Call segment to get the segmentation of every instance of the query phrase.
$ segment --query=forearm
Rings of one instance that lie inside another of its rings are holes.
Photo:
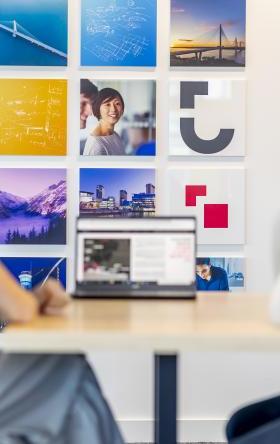
[[[32,319],[34,315],[38,312],[39,305],[35,297],[30,293],[21,288],[15,280],[5,268],[0,264],[0,315],[3,320],[6,320],[22,322],[26,322]]]

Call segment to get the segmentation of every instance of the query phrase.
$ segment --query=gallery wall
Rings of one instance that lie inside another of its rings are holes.
[[[74,283],[74,269],[73,265],[75,230],[75,219],[79,212],[79,168],[156,168],[157,211],[160,215],[170,213],[167,170],[183,171],[186,167],[203,175],[218,169],[225,174],[231,169],[238,174],[245,167],[247,171],[246,183],[242,184],[237,205],[246,205],[243,230],[237,229],[238,242],[208,244],[205,240],[198,248],[199,256],[246,258],[246,290],[267,292],[271,287],[279,258],[273,259],[273,238],[280,205],[274,191],[279,185],[277,141],[277,101],[275,97],[280,73],[275,61],[278,32],[277,18],[278,4],[275,0],[269,0],[265,5],[259,0],[247,0],[247,69],[210,68],[169,69],[169,30],[170,9],[168,0],[161,2],[158,12],[157,67],[153,68],[79,68],[80,41],[79,2],[69,0],[69,56],[68,67],[25,67],[15,68],[1,67],[0,78],[19,79],[68,79],[68,130],[67,135],[68,155],[64,157],[1,156],[1,168],[44,168],[67,169],[68,196],[67,203],[67,245],[29,245],[28,249],[23,245],[0,245],[0,257],[34,257],[67,258],[67,275],[68,289],[72,290]],[[218,354],[193,354],[182,357],[180,371],[182,382],[180,405],[180,417],[182,421],[182,439],[211,440],[221,439],[223,422],[231,410],[241,403],[278,391],[279,357],[270,355]],[[81,78],[101,80],[124,79],[157,80],[157,155],[154,159],[126,157],[112,159],[79,157],[79,91]],[[246,132],[245,145],[246,157],[236,156],[204,158],[193,157],[189,158],[169,156],[169,138],[168,123],[170,118],[169,80],[186,80],[191,81],[219,80],[228,81],[247,82],[246,113],[245,123]],[[152,356],[144,354],[115,353],[96,353],[91,356],[116,414],[130,442],[151,439],[152,397]],[[273,43],[268,46],[262,35],[266,32]],[[270,376],[264,379],[263,374]]]
[[[236,159],[210,160],[211,165],[218,163],[221,167],[244,164],[246,169],[246,230],[246,244],[244,248],[232,247],[231,254],[239,257],[243,251],[246,258],[246,291],[253,293],[265,293],[269,296],[276,274],[280,270],[279,253],[279,226],[280,203],[276,193],[280,186],[278,138],[278,103],[277,99],[280,68],[275,55],[277,51],[279,29],[279,3],[275,0],[270,0],[264,4],[261,0],[247,0],[247,66],[245,70],[235,72],[234,76],[227,70],[210,69],[208,73],[213,78],[247,80],[246,118],[247,126],[246,147],[246,158],[241,161]],[[267,397],[279,392],[280,357],[272,353],[249,353],[228,353],[186,354],[181,357],[180,370],[181,389],[180,394],[180,441],[224,441],[223,429],[226,419],[233,410],[241,405],[257,399]],[[95,353],[92,358],[122,425],[130,441],[152,441],[152,420],[153,410],[152,387],[152,356],[136,352],[132,355],[116,352],[111,354]],[[158,110],[168,109],[167,81],[168,65],[168,57],[166,52],[169,42],[167,31],[169,24],[169,1],[159,9],[158,20],[158,34],[162,43],[158,46],[158,67],[156,71],[158,81]],[[158,131],[159,143],[164,147],[168,139],[168,116],[161,114],[158,118]],[[166,169],[167,165],[166,156],[156,160],[158,168]],[[211,249],[220,256],[228,252],[228,248],[219,246]],[[192,69],[188,71],[188,78],[197,79],[198,73]],[[182,77],[184,71],[179,74],[172,72],[169,77]],[[209,254],[203,247],[199,254]],[[263,36],[269,36],[271,45],[267,45],[267,39]],[[107,369],[113,364],[114,372]],[[163,179],[158,186],[164,186]],[[200,159],[195,163],[204,164]],[[198,77],[203,77],[200,69]]]
[[[67,45],[67,0],[61,0],[52,8],[47,0],[40,6],[32,2],[27,9],[14,0],[3,8],[0,24],[1,31],[9,51],[3,51],[1,63],[11,65],[11,75],[6,77],[7,68],[3,66],[3,77],[0,84],[2,92],[0,154],[7,167],[1,170],[2,208],[0,231],[1,254],[8,256],[26,244],[25,255],[33,255],[33,245],[40,244],[40,256],[58,250],[61,256],[65,250],[68,260],[69,289],[73,288],[73,242],[75,218],[80,200],[80,214],[107,215],[113,207],[113,215],[136,213],[152,216],[156,204],[156,214],[195,215],[198,221],[198,243],[201,250],[205,245],[205,257],[214,257],[217,246],[225,248],[221,258],[234,262],[238,250],[240,269],[230,275],[231,265],[227,270],[229,280],[236,280],[240,273],[242,285],[232,285],[232,289],[243,288],[246,281],[245,262],[242,258],[245,239],[245,173],[242,162],[246,147],[246,120],[245,115],[246,77],[234,78],[235,72],[245,65],[245,1],[239,0],[237,11],[232,14],[241,22],[238,26],[225,24],[230,40],[229,45],[235,45],[235,50],[223,51],[223,58],[219,59],[218,51],[194,52],[187,58],[181,57],[184,29],[182,20],[189,20],[184,1],[171,1],[167,27],[170,23],[170,43],[163,45],[163,34],[157,33],[157,1],[151,0],[141,3],[134,1],[125,2],[84,0],[77,7],[74,21],[69,13],[69,36],[73,34],[80,37]],[[78,129],[79,86],[81,78],[81,91],[86,81],[95,89],[90,100],[94,102],[98,90],[114,88],[124,100],[124,112],[115,128],[122,145],[114,151],[94,146],[89,134],[98,122],[96,116],[89,116],[82,131]],[[133,193],[143,193],[144,209],[135,208]],[[208,75],[213,66],[218,70],[230,70],[224,78]],[[124,204],[119,204],[119,189],[125,189],[129,194]],[[226,6],[217,0],[217,14],[223,16]],[[201,7],[195,11],[197,4],[189,0],[189,5],[198,16],[203,15]],[[216,27],[212,39],[217,39],[220,31],[227,40],[224,29]],[[105,188],[100,199],[96,188],[99,183]],[[46,34],[44,26],[45,20],[53,31],[50,35]],[[191,30],[190,21],[187,26],[194,35],[200,30],[199,24]],[[30,263],[33,275],[39,268],[39,263]],[[31,161],[35,162],[30,169],[23,164]],[[73,178],[75,182],[75,192],[70,192]],[[210,38],[207,31],[201,42]],[[118,185],[112,186],[113,174]],[[218,163],[225,159],[225,168]],[[21,159],[21,169],[15,164]],[[169,119],[169,126],[161,120]],[[183,73],[182,69],[189,69],[188,74]]]

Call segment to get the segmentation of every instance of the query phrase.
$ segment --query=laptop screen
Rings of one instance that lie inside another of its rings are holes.
[[[143,219],[116,219],[84,218],[78,219],[77,242],[77,284],[91,283],[97,285],[104,284],[125,287],[152,285],[159,286],[194,286],[195,280],[195,256],[196,252],[195,229],[195,218],[153,218]]]

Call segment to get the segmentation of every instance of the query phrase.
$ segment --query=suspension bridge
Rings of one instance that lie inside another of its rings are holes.
[[[18,37],[45,50],[50,52],[59,56],[67,59],[67,54],[53,47],[42,42],[23,27],[15,20],[11,20],[13,21],[0,21],[0,30],[10,33],[10,34],[13,38],[17,38]]]
[[[190,54],[194,54],[197,60],[201,61],[204,53],[215,50],[219,51],[218,59],[221,60],[223,59],[223,51],[234,51],[236,56],[241,52],[246,50],[244,43],[236,38],[232,41],[229,40],[223,28],[222,24],[217,28],[213,31],[208,32],[200,36],[193,40],[189,39],[180,39],[181,48],[177,46],[178,49],[172,47],[172,55],[177,56],[187,55]],[[183,48],[183,41],[185,44]]]

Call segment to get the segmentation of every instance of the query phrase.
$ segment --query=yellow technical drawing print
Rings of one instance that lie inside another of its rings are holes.
[[[61,156],[66,155],[67,147],[67,81],[54,79],[0,79],[0,155],[16,155]]]

